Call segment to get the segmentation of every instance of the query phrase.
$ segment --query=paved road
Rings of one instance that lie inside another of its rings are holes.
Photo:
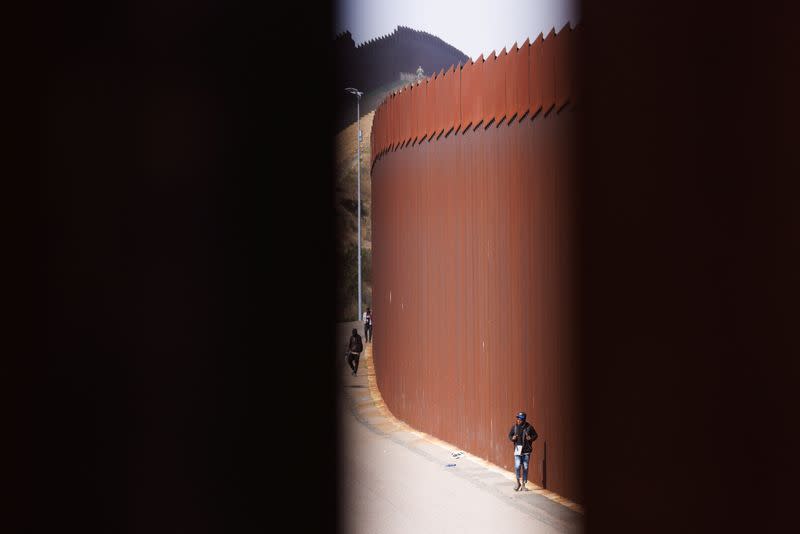
[[[539,494],[514,492],[513,474],[492,469],[469,458],[453,459],[451,450],[442,443],[427,438],[397,422],[378,406],[370,394],[367,374],[371,370],[369,349],[360,361],[359,376],[352,377],[341,355],[343,379],[342,397],[340,403],[343,440],[342,476],[344,531],[351,534],[498,533],[581,533],[582,515]],[[352,325],[340,326],[341,346],[345,346]]]

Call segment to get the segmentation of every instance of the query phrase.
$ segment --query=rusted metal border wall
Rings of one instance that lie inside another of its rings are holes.
[[[374,359],[379,388],[390,410],[409,424],[512,471],[514,453],[506,435],[517,411],[525,409],[541,437],[535,444],[529,479],[577,502],[581,502],[577,365],[570,325],[572,321],[572,140],[575,112],[570,55],[576,32],[566,27],[560,31],[466,65],[454,67],[390,96],[377,110],[372,131],[373,309],[376,318]]]
[[[498,54],[492,53],[485,59],[481,56],[475,61],[445,69],[420,82],[409,85],[389,95],[376,111],[372,133],[372,164],[385,154],[422,140],[430,141],[454,130],[465,131],[467,127],[486,126],[493,122],[497,124],[504,120],[519,119],[527,114],[530,119],[538,113],[548,114],[554,108],[558,113],[575,95],[574,69],[570,60],[578,33],[567,25],[557,34],[552,30],[545,39],[540,34],[531,44],[527,40],[520,46],[514,45],[508,52],[504,49]]]

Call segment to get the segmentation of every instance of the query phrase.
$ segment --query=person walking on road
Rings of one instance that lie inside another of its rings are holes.
[[[366,342],[370,343],[372,339],[372,315],[371,308],[367,307],[363,317],[365,328],[365,334]]]
[[[527,481],[530,457],[532,450],[532,443],[539,437],[532,425],[526,421],[527,416],[525,412],[518,412],[515,423],[511,428],[508,435],[509,439],[514,443],[514,458],[515,472],[517,483],[514,491],[529,491],[526,485]]]
[[[348,355],[347,362],[352,371],[352,375],[356,377],[360,355],[363,350],[362,340],[356,328],[353,328],[348,347]]]

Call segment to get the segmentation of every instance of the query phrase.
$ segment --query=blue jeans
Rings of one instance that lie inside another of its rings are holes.
[[[515,455],[514,458],[515,468],[515,472],[516,476],[526,482],[528,477],[529,461],[530,457],[530,453],[526,453],[521,455]],[[523,477],[520,477],[520,465],[522,465],[522,473]]]

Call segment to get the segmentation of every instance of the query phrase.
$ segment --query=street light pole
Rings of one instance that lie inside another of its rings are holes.
[[[362,139],[362,133],[360,129],[360,99],[363,93],[353,88],[344,89],[357,97],[357,215],[358,243],[358,313],[357,320],[362,321],[362,284],[361,251],[361,204],[360,181],[360,172],[361,164],[360,147]]]

